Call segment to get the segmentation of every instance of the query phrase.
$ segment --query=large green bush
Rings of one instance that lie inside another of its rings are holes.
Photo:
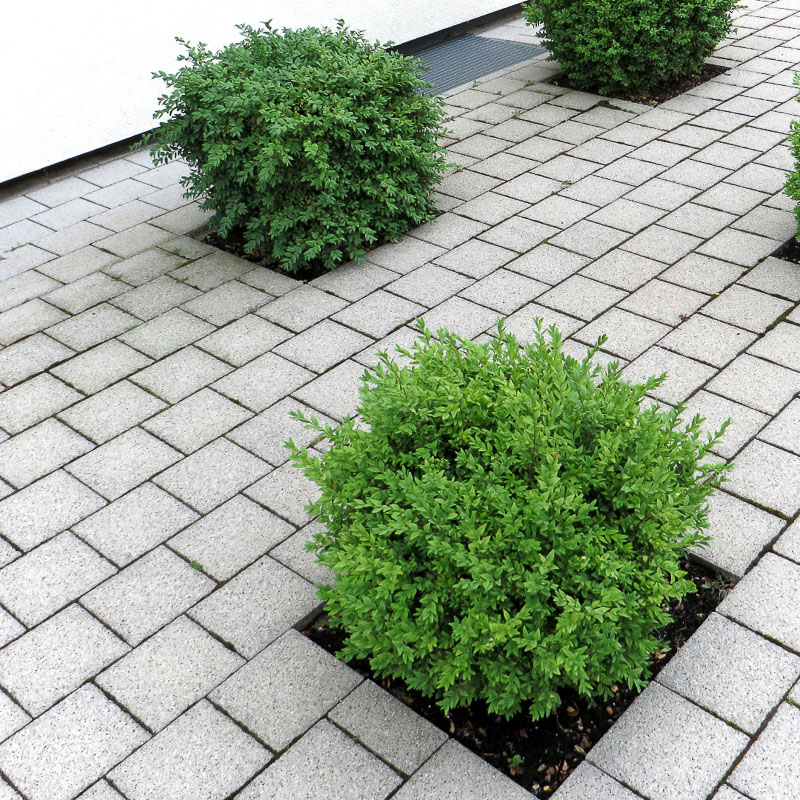
[[[737,0],[529,0],[522,10],[529,23],[543,26],[542,41],[576,87],[605,94],[624,95],[646,92],[660,85],[696,72],[731,28],[730,13],[737,5]]]
[[[340,24],[337,29],[274,30],[267,22],[262,30],[241,24],[242,40],[214,54],[205,45],[189,46],[181,59],[187,62],[176,74],[154,73],[172,90],[161,98],[156,117],[168,117],[155,132],[153,154],[158,164],[179,156],[187,160],[192,172],[185,182],[191,196],[203,197],[203,207],[216,211],[211,221],[223,238],[239,228],[248,251],[265,251],[289,272],[314,264],[332,268],[349,259],[360,258],[371,244],[396,238],[411,227],[431,218],[428,194],[446,166],[443,149],[437,143],[444,114],[441,100],[420,91],[429,85],[421,79],[417,61],[386,50]]]
[[[794,170],[788,173],[785,188],[785,193],[796,202],[794,211],[798,226],[798,231],[796,237],[797,241],[800,242],[800,123],[796,120],[792,120],[790,124],[790,130],[788,141],[791,152],[795,162]],[[800,73],[796,73],[794,79],[794,84],[800,87]],[[800,95],[798,95],[797,100],[800,101]]]
[[[374,374],[366,374],[361,389],[361,422],[346,422],[335,430],[295,414],[330,439],[330,449],[318,459],[289,442],[294,463],[322,488],[321,497],[311,508],[326,525],[313,544],[321,563],[335,571],[335,585],[319,589],[333,621],[347,632],[344,658],[368,658],[377,674],[396,677],[437,700],[444,710],[482,699],[493,713],[512,715],[526,705],[535,719],[559,706],[559,690],[569,686],[588,698],[606,695],[615,682],[641,687],[647,676],[648,656],[659,646],[654,633],[669,620],[664,604],[695,589],[678,564],[687,547],[705,540],[706,500],[726,468],[701,462],[713,441],[701,438],[699,417],[685,425],[676,409],[665,413],[639,404],[664,376],[633,386],[622,379],[616,363],[605,371],[562,355],[560,334],[553,328],[525,348],[499,325],[497,339],[480,346],[441,330],[436,341],[427,330],[411,351],[403,351],[410,362],[403,368],[385,358]]]

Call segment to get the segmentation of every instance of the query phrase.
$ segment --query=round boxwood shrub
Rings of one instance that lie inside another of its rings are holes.
[[[731,29],[730,13],[737,5],[737,0],[530,0],[522,9],[529,24],[542,25],[542,41],[575,87],[610,95],[628,95],[647,92],[660,85],[697,72],[705,60]]]
[[[437,142],[444,116],[441,99],[425,93],[418,62],[372,43],[340,23],[336,30],[311,28],[296,30],[238,26],[243,39],[213,54],[204,44],[193,46],[179,39],[189,52],[179,57],[187,63],[176,74],[153,73],[172,90],[160,98],[161,107],[154,117],[168,117],[154,133],[153,154],[157,164],[182,156],[192,169],[184,183],[190,196],[203,198],[203,207],[215,211],[211,221],[222,238],[240,230],[246,252],[265,252],[289,273],[308,266],[333,268],[345,260],[359,259],[371,244],[395,239],[413,226],[432,218],[428,195],[446,167],[444,150]]]
[[[293,460],[321,489],[321,496],[310,508],[326,525],[310,545],[335,575],[334,585],[319,588],[331,617],[347,634],[342,656],[368,659],[376,674],[398,678],[436,700],[445,711],[480,699],[492,713],[509,716],[526,706],[534,719],[548,714],[560,704],[559,690],[567,686],[588,698],[605,697],[617,682],[641,688],[647,679],[649,656],[660,646],[654,634],[669,620],[664,604],[695,589],[678,565],[687,548],[705,540],[707,500],[727,466],[702,462],[719,435],[702,437],[699,417],[685,424],[678,409],[665,412],[640,405],[645,393],[661,383],[663,375],[634,386],[623,380],[615,363],[603,371],[591,363],[592,350],[582,362],[563,355],[560,337],[554,327],[525,348],[500,325],[495,339],[479,346],[442,329],[435,340],[421,325],[422,336],[401,366],[384,357],[374,374],[366,373],[361,389],[360,422],[348,421],[334,430],[298,413],[293,415],[328,438],[329,449],[319,458],[289,442]]]

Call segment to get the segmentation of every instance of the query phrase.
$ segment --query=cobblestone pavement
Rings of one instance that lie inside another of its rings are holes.
[[[536,315],[560,326],[576,356],[605,332],[604,360],[620,359],[633,380],[667,369],[670,378],[655,394],[666,405],[684,401],[714,426],[729,416],[734,421],[717,455],[738,463],[732,479],[711,503],[713,543],[702,557],[742,581],[556,795],[559,800],[773,800],[800,797],[800,526],[800,274],[800,267],[770,257],[796,231],[790,202],[780,193],[791,161],[784,139],[797,107],[792,79],[800,58],[800,2],[750,0],[738,14],[738,35],[719,48],[717,61],[734,69],[654,109],[546,85],[555,67],[539,59],[450,94],[452,157],[465,167],[444,179],[438,199],[447,213],[403,238],[305,286],[188,238],[206,217],[180,196],[181,163],[153,168],[147,154],[114,151],[9,187],[0,199],[0,527],[0,799],[57,800],[265,799],[460,800],[532,796],[296,632],[317,607],[314,584],[327,578],[302,547],[315,529],[303,507],[313,488],[287,464],[282,439],[309,440],[287,412],[302,407],[338,421],[354,411],[359,376],[380,349],[411,341],[414,317],[479,338],[504,314],[511,330],[526,338]]]

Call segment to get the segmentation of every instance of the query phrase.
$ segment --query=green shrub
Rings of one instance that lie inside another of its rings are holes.
[[[796,237],[797,241],[800,242],[800,123],[796,120],[792,120],[790,124],[790,132],[788,137],[788,141],[791,152],[795,162],[794,170],[788,173],[785,188],[785,193],[796,202],[794,211],[798,226],[798,231]],[[800,86],[800,73],[795,73],[794,85]],[[800,100],[800,94],[796,99]]]
[[[158,164],[179,156],[187,160],[192,172],[184,182],[191,196],[204,198],[203,207],[216,211],[210,222],[224,238],[237,228],[242,231],[247,252],[265,251],[290,273],[311,264],[333,268],[345,260],[361,258],[369,245],[396,238],[413,226],[432,218],[428,194],[446,166],[443,149],[436,143],[444,113],[441,99],[420,92],[427,86],[416,69],[418,62],[370,43],[340,23],[338,29],[273,30],[267,22],[262,30],[241,24],[243,39],[214,54],[203,44],[192,46],[180,39],[189,52],[179,58],[188,63],[175,74],[155,73],[172,91],[162,96],[155,117],[169,116],[155,132],[154,156]]]
[[[410,366],[400,367],[385,357],[374,375],[366,374],[361,389],[361,423],[346,422],[335,430],[294,414],[330,439],[330,449],[319,459],[289,441],[293,462],[321,487],[321,498],[310,507],[327,525],[312,544],[321,563],[335,571],[335,585],[319,589],[333,621],[348,634],[342,654],[346,659],[367,658],[378,675],[397,677],[438,701],[443,710],[482,699],[493,713],[510,716],[526,705],[535,719],[559,706],[559,690],[569,686],[585,697],[607,696],[612,684],[644,685],[649,655],[659,645],[653,634],[670,619],[663,604],[695,589],[678,564],[687,547],[705,540],[706,500],[727,467],[702,463],[713,437],[701,440],[699,417],[684,425],[677,409],[666,413],[639,406],[644,394],[662,381],[664,376],[633,386],[622,380],[616,363],[602,372],[587,359],[579,362],[562,354],[560,334],[553,328],[525,348],[499,325],[497,339],[481,346],[440,330],[438,342],[426,331],[407,356]]]
[[[736,0],[530,0],[522,9],[529,24],[543,24],[543,42],[575,87],[605,94],[629,95],[646,92],[660,85],[697,72],[705,60],[731,29],[730,12],[738,6]]]

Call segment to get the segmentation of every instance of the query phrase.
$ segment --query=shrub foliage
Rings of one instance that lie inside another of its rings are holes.
[[[529,23],[543,26],[543,42],[575,87],[607,94],[628,95],[646,92],[660,85],[696,72],[731,28],[730,13],[737,5],[736,0],[529,0],[522,10]]]
[[[785,188],[785,193],[796,202],[794,213],[797,220],[798,230],[796,240],[800,243],[800,123],[796,120],[792,120],[790,124],[790,131],[788,139],[789,146],[795,163],[792,171],[788,173]],[[800,73],[796,73],[794,79],[794,84],[800,87]],[[798,95],[797,100],[800,101],[800,95]]]
[[[508,716],[526,706],[536,719],[560,705],[559,689],[571,687],[586,697],[606,696],[614,683],[643,686],[650,654],[659,646],[654,633],[669,620],[664,604],[695,589],[678,564],[687,547],[705,540],[706,500],[727,467],[700,462],[720,435],[701,437],[699,417],[685,424],[678,409],[665,412],[639,406],[645,393],[662,382],[664,375],[633,386],[622,379],[616,363],[602,371],[587,358],[579,362],[562,354],[560,334],[553,327],[524,347],[501,324],[493,341],[479,346],[442,329],[435,340],[427,329],[411,351],[400,351],[411,361],[403,367],[384,356],[374,374],[366,373],[361,389],[360,422],[346,422],[334,430],[298,413],[293,415],[329,438],[331,447],[319,458],[289,442],[294,463],[321,488],[321,497],[310,508],[327,525],[312,544],[321,563],[334,570],[336,584],[319,589],[334,623],[345,630],[344,658],[368,658],[375,673],[399,678],[437,700],[444,710],[482,699],[491,712]]]
[[[371,43],[339,22],[337,30],[309,28],[298,30],[238,26],[243,39],[213,54],[203,43],[193,46],[179,39],[189,52],[179,57],[186,63],[176,74],[154,73],[172,91],[162,96],[155,118],[168,117],[154,133],[153,154],[158,164],[179,156],[187,160],[192,172],[184,182],[190,196],[203,198],[203,207],[215,211],[211,222],[222,237],[241,229],[247,251],[265,251],[290,273],[311,264],[332,268],[345,260],[361,258],[369,245],[396,238],[411,227],[431,218],[428,194],[446,166],[444,151],[437,142],[444,113],[440,99],[420,91],[429,86],[421,79],[417,61]]]

